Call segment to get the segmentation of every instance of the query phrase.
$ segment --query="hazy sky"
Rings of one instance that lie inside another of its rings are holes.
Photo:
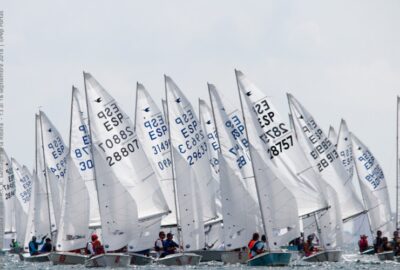
[[[198,97],[208,100],[206,81],[214,83],[233,104],[238,104],[234,68],[240,69],[268,95],[272,97],[281,114],[288,114],[286,92],[291,92],[309,111],[326,131],[331,124],[337,129],[341,118],[346,119],[351,130],[370,148],[382,165],[388,181],[393,208],[395,199],[395,153],[396,95],[400,93],[400,1],[186,1],[26,1],[2,0],[0,6],[5,12],[5,90],[6,94],[5,147],[8,154],[30,167],[34,165],[34,115],[40,105],[68,142],[70,97],[72,83],[82,89],[82,70],[89,71],[119,101],[127,113],[133,117],[136,80],[142,82],[157,101],[164,95],[163,73],[170,75],[193,103],[197,103]]]

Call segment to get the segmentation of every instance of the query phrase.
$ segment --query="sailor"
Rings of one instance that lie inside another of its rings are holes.
[[[32,240],[30,241],[28,245],[29,249],[29,252],[31,256],[38,255],[39,253],[38,247],[44,243],[44,239],[45,239],[47,235],[46,235],[42,237],[42,241],[40,243],[36,242],[36,236],[32,236]]]
[[[400,254],[400,241],[399,232],[396,230],[395,232],[394,230],[392,242],[392,246],[394,254],[394,256],[399,256]]]
[[[381,246],[378,250],[379,254],[381,252],[389,251],[393,250],[393,249],[387,237],[383,237],[382,240],[382,244]]]
[[[382,231],[378,230],[377,233],[377,235],[374,242],[374,252],[376,253],[381,249],[383,241],[382,236]]]
[[[91,237],[91,239],[92,241],[88,243],[87,248],[88,251],[90,255],[94,256],[95,255],[103,254],[105,253],[104,248],[101,243],[96,234],[92,234]]]
[[[179,245],[174,241],[173,240],[173,235],[172,233],[168,233],[167,235],[167,239],[165,240],[163,244],[164,250],[163,256],[165,257],[167,255],[173,254],[175,253],[177,248],[179,248]]]
[[[45,242],[40,251],[42,253],[47,253],[52,251],[52,245],[51,240],[50,238],[46,238]]]
[[[154,249],[157,253],[159,258],[160,256],[161,258],[165,256],[164,253],[164,245],[165,233],[164,231],[160,231],[159,234],[159,238],[155,241],[154,245]]]
[[[10,244],[10,248],[13,249],[17,249],[19,247],[19,243],[14,239],[12,239]]]
[[[368,242],[367,237],[364,233],[363,235],[360,235],[360,240],[358,241],[359,251],[361,253],[362,253],[368,249]]]
[[[306,257],[310,256],[311,255],[318,250],[314,247],[313,242],[314,238],[314,234],[309,234],[311,235],[308,235],[306,243],[304,245],[304,252]]]
[[[254,233],[252,239],[248,244],[249,252],[249,257],[250,259],[259,254],[264,252],[264,242],[260,241],[259,240],[259,235],[258,233]]]

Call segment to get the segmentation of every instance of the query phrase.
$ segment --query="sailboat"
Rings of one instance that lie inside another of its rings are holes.
[[[69,150],[67,158],[67,169],[65,177],[65,184],[55,249],[49,256],[50,261],[55,265],[60,264],[84,264],[89,255],[82,254],[90,238],[90,221],[98,221],[98,205],[97,200],[94,200],[96,191],[93,186],[93,167],[94,167],[90,149],[90,140],[88,128],[84,120],[82,109],[80,93],[77,88],[72,87],[70,127]],[[89,191],[95,195],[89,196]]]
[[[168,215],[164,216],[161,222],[161,227],[165,229],[171,229],[176,228],[176,220],[174,192],[172,173],[172,162],[170,158],[170,144],[168,126],[163,115],[143,85],[137,82],[136,94],[135,117],[135,131],[146,155],[156,175],[164,195],[170,211]],[[133,252],[130,264],[141,265],[149,264],[153,262],[153,257],[147,256]],[[151,234],[158,235],[158,230]]]
[[[33,175],[33,188],[31,192],[31,196],[30,203],[27,226],[27,230],[24,243],[24,251],[29,252],[28,245],[34,235],[39,239],[49,236],[53,239],[53,234],[56,230],[56,224],[50,190],[49,181],[49,174],[53,174],[46,164],[43,130],[43,112],[40,113],[35,115],[35,169]],[[19,256],[21,260],[29,262],[44,262],[49,261],[48,253],[32,256],[28,253],[24,253]],[[50,129],[58,138],[58,132],[48,119],[46,116],[47,133]],[[54,182],[53,184],[53,188],[58,188]],[[52,197],[57,200],[57,197]]]
[[[1,212],[2,220],[2,227],[0,232],[2,241],[1,246],[7,239],[7,243],[11,242],[11,239],[15,237],[16,226],[15,221],[15,208],[14,204],[15,200],[15,179],[13,171],[11,162],[8,156],[3,148],[0,148],[0,152],[1,172],[1,176],[0,181],[2,185],[0,186],[2,195],[2,204],[5,210]],[[1,252],[7,251],[10,249],[2,247]]]
[[[95,180],[100,211],[102,240],[106,253],[95,256],[86,261],[86,266],[127,266],[130,262],[130,256],[120,252],[126,247],[130,251],[143,250],[152,247],[154,235],[150,235],[155,229],[159,229],[162,217],[170,211],[161,190],[159,183],[138,139],[131,121],[118,104],[96,80],[88,73],[84,73],[85,86],[90,136],[92,143],[91,149],[94,163]]]
[[[394,230],[393,227],[393,222],[391,214],[390,204],[387,184],[382,170],[378,162],[369,149],[353,134],[351,134],[352,148],[355,166],[363,198],[365,205],[368,210],[368,214],[371,231],[374,232],[378,230],[382,231],[383,235],[389,237]],[[379,253],[377,255],[380,260],[394,260],[394,255],[393,251],[388,251]]]
[[[270,160],[276,168],[277,175],[282,174],[285,180],[285,185],[292,193],[296,200],[298,208],[298,214],[303,223],[312,219],[312,223],[319,236],[320,239],[324,238],[323,245],[325,250],[314,256],[310,259],[323,260],[329,258],[336,261],[340,256],[340,252],[336,248],[341,242],[341,223],[337,223],[341,218],[340,214],[334,206],[336,206],[335,193],[328,189],[328,186],[319,174],[316,172],[307,159],[297,139],[297,134],[292,130],[290,130],[282,120],[278,112],[274,107],[269,97],[264,94],[240,71],[235,71],[238,85],[244,97],[249,100],[249,104],[256,114],[256,119],[261,132],[258,135],[265,145]],[[326,223],[321,225],[318,219],[322,219]]]
[[[27,224],[29,207],[30,199],[32,188],[32,178],[29,172],[26,167],[21,166],[14,158],[11,158],[11,163],[15,178],[15,192],[16,190],[15,199],[15,218],[19,220],[16,223],[16,239],[17,243],[24,243],[26,233],[27,229]],[[12,250],[13,253],[19,253],[23,251],[23,246],[21,246],[16,249]]]
[[[167,107],[167,115],[171,145],[171,158],[173,166],[174,191],[177,208],[178,240],[178,244],[185,252],[168,255],[164,258],[158,259],[156,263],[166,265],[198,265],[202,256],[189,252],[199,250],[205,248],[205,241],[204,222],[216,219],[217,215],[215,204],[215,193],[212,176],[208,160],[206,137],[200,125],[193,108],[178,86],[174,83],[170,77],[165,76],[165,87]]]

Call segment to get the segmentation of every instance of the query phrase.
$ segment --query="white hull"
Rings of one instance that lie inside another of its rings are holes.
[[[386,252],[377,253],[377,255],[380,261],[385,261],[389,260],[393,261],[394,259],[394,255],[393,251],[384,251]]]
[[[49,261],[49,257],[47,256],[51,253],[45,253],[37,255],[31,256],[31,255],[27,253],[21,254],[20,252],[19,257],[21,261],[30,262],[47,262]]]
[[[193,265],[197,265],[200,263],[201,257],[202,256],[192,253],[179,253],[175,254],[172,254],[167,256],[163,258],[158,259],[156,262],[158,264],[169,266]]]
[[[225,264],[244,264],[248,261],[249,257],[248,258],[248,253],[246,250],[242,250],[240,251],[229,251],[221,255],[222,262]]]
[[[307,257],[303,257],[303,261],[310,262],[323,262],[327,261],[332,262],[337,262],[341,260],[342,252],[343,251],[337,250],[330,250],[326,251],[320,251]]]
[[[126,254],[120,253],[109,253],[105,254],[102,254],[94,256],[86,260],[85,266],[88,267],[126,267],[129,265],[130,261],[130,256]]]
[[[154,262],[154,258],[140,254],[134,253],[129,253],[130,257],[131,255],[130,264],[133,265],[146,265],[150,264]]]
[[[68,252],[51,252],[49,256],[49,260],[55,265],[68,265],[85,264],[86,259],[90,258],[89,257],[88,255],[84,255],[76,253]]]
[[[230,251],[216,250],[195,250],[197,251],[192,251],[192,253],[202,256],[201,261],[202,262],[218,261],[222,262],[222,256],[225,252],[226,253]]]

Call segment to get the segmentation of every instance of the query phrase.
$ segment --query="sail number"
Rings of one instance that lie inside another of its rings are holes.
[[[367,182],[371,185],[372,189],[376,189],[384,179],[384,175],[382,170],[378,163],[375,162],[375,158],[374,157],[369,150],[364,151],[362,154],[358,159],[363,165],[365,169],[369,172],[364,178]]]
[[[139,147],[138,140],[135,138],[117,151],[116,151],[111,155],[113,156],[107,156],[106,159],[110,167],[116,164],[114,163],[122,160],[122,158],[129,156],[130,153],[134,153]]]
[[[290,135],[285,138],[277,142],[268,148],[267,151],[269,154],[270,155],[270,159],[272,159],[276,156],[277,156],[285,150],[289,149],[292,145],[293,147],[293,140],[292,135]]]

